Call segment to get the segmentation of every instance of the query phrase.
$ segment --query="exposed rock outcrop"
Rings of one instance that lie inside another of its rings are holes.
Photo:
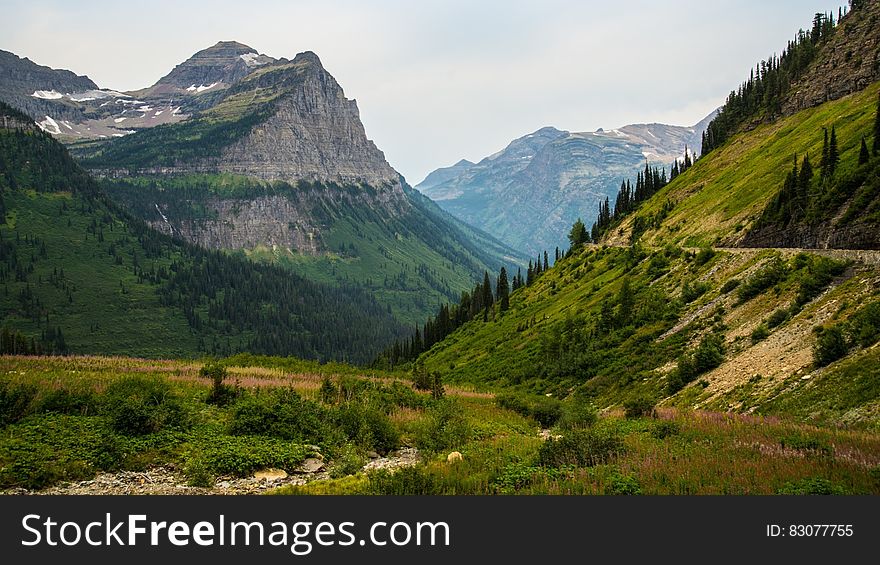
[[[178,93],[198,93],[226,88],[236,83],[258,67],[277,62],[274,58],[259,54],[256,50],[246,45],[233,41],[221,41],[211,47],[198,52],[177,66],[143,93],[155,95]]]
[[[262,247],[285,250],[307,255],[320,255],[327,251],[324,236],[335,216],[345,210],[357,209],[383,215],[387,219],[401,214],[409,208],[409,202],[403,198],[393,198],[391,194],[359,188],[324,187],[319,189],[305,189],[282,194],[266,195],[248,199],[237,199],[213,197],[194,203],[205,212],[202,218],[192,218],[160,200],[156,203],[155,213],[146,219],[150,225],[159,231],[175,236],[205,248],[216,249],[251,249]]]
[[[876,223],[858,223],[844,226],[838,226],[831,224],[809,225],[804,224],[785,227],[769,226],[752,231],[738,244],[743,247],[772,248],[829,249],[880,250],[880,230]]]
[[[816,106],[861,90],[880,79],[880,1],[868,1],[861,7],[852,11],[842,19],[834,34],[823,48],[804,76],[794,84],[782,105],[783,115],[790,115],[804,109]]]
[[[386,161],[384,155],[367,136],[360,118],[356,102],[346,98],[340,85],[323,67],[315,53],[307,52],[297,55],[289,72],[301,73],[301,81],[278,101],[272,115],[243,138],[225,149],[217,164],[221,171],[248,175],[265,180],[300,180],[349,183],[365,183],[374,187],[399,186],[399,175]]]

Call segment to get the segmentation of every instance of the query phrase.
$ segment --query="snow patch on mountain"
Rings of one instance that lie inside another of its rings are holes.
[[[263,65],[267,62],[262,62],[258,60],[259,55],[256,53],[247,53],[239,56],[245,63],[249,67],[253,67]]]
[[[30,96],[37,98],[51,100],[61,99],[64,95],[54,90],[48,90],[50,91],[42,90],[37,90]]]
[[[200,93],[213,88],[221,82],[215,82],[209,85],[201,85],[197,87],[195,84],[192,85],[185,90],[192,92]]]
[[[56,135],[62,134],[60,128],[57,122],[49,116],[47,115],[43,121],[37,122],[37,125],[44,131],[51,134]]]

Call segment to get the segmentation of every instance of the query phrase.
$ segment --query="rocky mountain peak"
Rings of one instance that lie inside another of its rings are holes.
[[[225,88],[238,82],[255,68],[277,62],[274,58],[259,54],[254,48],[235,41],[220,41],[214,45],[199,51],[177,66],[148,90],[150,94],[171,94],[177,92],[191,94],[197,94],[210,90]]]
[[[312,51],[303,51],[305,52],[298,53],[293,60],[294,63],[299,63],[306,62],[317,65],[319,67],[323,68],[321,61],[318,55]]]

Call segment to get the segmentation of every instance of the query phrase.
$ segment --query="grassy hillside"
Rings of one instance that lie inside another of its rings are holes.
[[[877,267],[810,255],[757,250],[737,252],[688,251],[671,245],[651,253],[635,248],[585,248],[562,260],[530,286],[513,293],[509,312],[496,311],[489,321],[473,320],[419,358],[428,372],[438,372],[455,382],[468,382],[480,387],[512,389],[533,398],[549,394],[561,398],[581,393],[603,408],[639,401],[684,407],[785,414],[806,420],[878,427],[876,405],[880,392],[874,385],[847,381],[837,376],[847,362],[835,361],[823,368],[813,361],[818,329],[861,315],[867,304],[880,310]],[[843,354],[854,360],[868,354],[880,336],[880,320],[873,319],[850,333],[866,332],[864,342],[851,337]],[[825,382],[843,384],[837,392],[846,399],[820,412],[807,410],[807,397],[828,386]]]
[[[835,126],[841,155],[838,175],[847,176],[856,169],[862,136],[871,137],[880,83],[876,83],[862,91],[739,134],[722,146],[700,159],[684,174],[678,177],[608,235],[606,241],[612,244],[629,244],[635,219],[649,228],[639,238],[644,245],[660,246],[671,243],[694,247],[704,245],[732,245],[741,239],[781,188],[796,155],[801,160],[806,153],[815,166],[821,161],[824,128]]]

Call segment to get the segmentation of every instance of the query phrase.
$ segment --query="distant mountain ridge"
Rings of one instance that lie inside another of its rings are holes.
[[[564,237],[568,227],[580,216],[589,224],[595,218],[599,203],[608,197],[613,199],[623,179],[632,178],[646,163],[668,165],[684,155],[685,147],[698,152],[702,133],[713,116],[714,112],[692,127],[671,126],[662,124],[636,124],[610,130],[600,129],[594,132],[571,132],[545,127],[513,141],[504,149],[475,163],[463,160],[451,167],[436,170],[416,187],[454,216],[489,233],[515,248],[533,254],[565,244]]]

